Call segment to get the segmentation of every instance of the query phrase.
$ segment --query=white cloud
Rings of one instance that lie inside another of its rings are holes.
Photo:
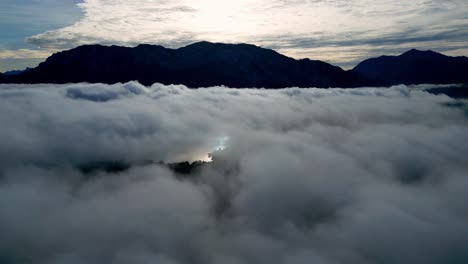
[[[99,43],[129,45],[135,45],[141,43],[152,43],[176,47],[199,40],[226,42],[247,42],[272,47],[296,56],[318,58],[342,64],[351,64],[370,55],[380,54],[386,51],[394,54],[410,47],[429,48],[459,54],[467,51],[465,43],[468,37],[466,15],[468,8],[464,0],[440,1],[428,1],[424,0],[399,2],[385,0],[373,1],[368,0],[352,1],[302,1],[286,0],[196,1],[187,0],[167,1],[142,0],[134,1],[106,0],[87,0],[79,5],[85,14],[81,20],[71,26],[39,34],[28,39],[31,43],[48,48],[68,48],[82,44]],[[327,58],[323,56],[322,49],[337,47],[336,52],[327,52]],[[351,49],[362,49],[361,53]]]
[[[54,52],[50,50],[39,50],[23,49],[20,49],[16,50],[0,50],[0,59],[33,59],[46,58],[51,55]]]
[[[0,204],[0,259],[12,263],[207,263],[402,263],[467,263],[465,246],[468,242],[468,210],[466,206],[468,138],[468,102],[425,93],[422,86],[414,87],[399,86],[390,88],[248,90],[217,87],[193,90],[180,86],[154,85],[148,88],[132,82],[127,84],[0,85]],[[225,149],[215,154],[215,162],[204,167],[193,175],[182,177],[157,164],[143,166],[140,162],[150,160],[185,160],[205,154],[226,137],[230,138]],[[86,162],[126,160],[136,166],[119,174],[98,173],[84,176],[75,166]]]

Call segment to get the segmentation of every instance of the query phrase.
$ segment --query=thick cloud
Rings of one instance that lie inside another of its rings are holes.
[[[41,85],[0,85],[0,216],[0,263],[316,263],[325,264],[348,263],[468,263],[468,209],[466,205],[468,182],[468,102],[429,94],[417,87],[396,86],[391,88],[247,90],[219,87],[191,90],[181,86],[155,85],[149,88],[133,82],[111,86],[98,84]],[[214,150],[214,162],[201,166],[190,175],[181,176],[159,163],[201,159]],[[130,169],[117,173],[96,172],[84,175],[79,165],[102,161],[123,162],[132,165]]]

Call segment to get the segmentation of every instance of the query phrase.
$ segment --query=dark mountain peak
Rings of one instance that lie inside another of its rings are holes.
[[[194,43],[178,49],[178,51],[185,53],[210,54],[210,56],[216,56],[219,58],[225,56],[228,58],[235,56],[257,56],[261,54],[279,55],[283,56],[272,50],[263,48],[258,46],[250,44],[242,43],[215,43],[204,41],[200,42]]]
[[[70,50],[66,51],[58,52],[60,53],[64,52],[65,53],[69,51],[91,51],[98,50],[106,48],[110,48],[112,49],[118,46],[107,46],[99,44],[88,44],[86,45],[82,45]]]
[[[197,42],[193,43],[179,49],[203,48],[236,48],[242,47],[247,48],[245,47],[256,48],[261,48],[257,46],[256,45],[243,43],[223,43],[204,41],[199,41],[201,42]]]
[[[139,44],[135,47],[138,48],[146,48],[156,46],[156,45],[144,43],[140,44]]]
[[[451,57],[429,50],[424,51],[413,49],[398,56],[385,56],[368,59],[359,64],[352,70],[366,77],[387,82],[393,84],[421,84],[425,83],[442,84],[464,83],[468,82],[468,58],[464,57]]]
[[[221,54],[233,53],[242,54],[254,53],[258,54],[262,53],[273,54],[283,56],[275,51],[270,49],[263,48],[252,44],[242,43],[216,43],[205,41],[200,41],[202,42],[197,42],[178,49],[178,50],[183,51],[188,51],[193,52],[191,51],[204,52],[217,52]]]
[[[147,44],[140,44],[136,46],[135,49],[144,49],[148,50],[149,49],[167,49],[164,47],[159,45]]]
[[[416,58],[422,58],[420,59],[427,58],[436,58],[447,57],[447,56],[433,51],[431,50],[422,50],[412,49],[408,51],[399,56],[401,57]]]

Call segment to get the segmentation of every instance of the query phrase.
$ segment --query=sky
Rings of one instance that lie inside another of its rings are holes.
[[[403,1],[379,0],[239,0],[235,1],[215,0],[137,0],[131,1],[115,0],[4,0],[0,4],[0,71],[19,69],[36,64],[55,52],[85,44],[96,44],[134,46],[141,43],[156,44],[174,48],[201,40],[234,43],[245,42],[276,50],[291,57],[318,59],[346,68],[351,68],[364,59],[385,54],[395,55],[412,48],[435,50],[450,55],[468,55],[468,2],[464,0],[425,0]]]

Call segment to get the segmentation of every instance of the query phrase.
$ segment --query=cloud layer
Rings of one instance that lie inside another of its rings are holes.
[[[346,263],[466,263],[468,239],[467,179],[468,133],[468,102],[427,94],[418,87],[399,86],[390,88],[330,89],[237,90],[220,87],[192,90],[179,86],[154,85],[148,88],[133,82],[113,85],[89,84],[51,85],[0,85],[0,164],[0,262],[11,263],[313,263],[327,264]],[[214,162],[204,166],[193,175],[182,177],[156,163],[144,165],[140,161],[172,161],[195,160],[215,150],[221,141],[225,141],[226,149],[214,153]],[[129,170],[116,175],[102,172],[84,176],[76,166],[97,161],[124,161],[135,165]]]
[[[340,1],[319,0],[309,1],[285,0],[196,1],[188,0],[166,1],[141,0],[135,1],[101,0],[85,0],[80,6],[86,15],[74,25],[36,35],[29,38],[29,42],[42,47],[56,49],[71,48],[80,44],[101,43],[105,44],[134,45],[141,43],[149,43],[160,44],[171,47],[176,47],[200,40],[227,42],[246,42],[273,48],[292,56],[319,59],[347,67],[355,65],[359,61],[372,56],[384,54],[396,54],[411,48],[432,49],[454,55],[466,55],[468,35],[467,5],[465,0],[440,1],[436,0],[423,0],[399,2],[384,0],[374,1],[370,0]]]

